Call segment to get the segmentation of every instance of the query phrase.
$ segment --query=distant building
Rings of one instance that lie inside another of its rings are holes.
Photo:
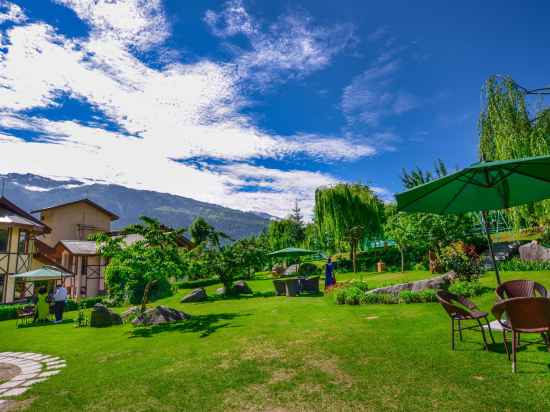
[[[48,226],[30,214],[21,209],[4,197],[0,197],[0,303],[9,303],[32,294],[32,285],[24,282],[16,282],[12,276],[19,273],[23,273],[31,270],[32,264],[32,257],[34,250],[32,240],[38,235],[46,234],[51,230]]]
[[[83,199],[36,210],[31,213],[40,213],[40,221],[50,227],[51,231],[37,238],[35,260],[43,264],[55,263],[75,275],[71,278],[67,278],[64,283],[71,297],[92,297],[105,293],[104,270],[107,263],[105,258],[99,255],[95,241],[87,240],[91,234],[103,232],[110,233],[112,221],[117,220],[118,216],[89,199]]]

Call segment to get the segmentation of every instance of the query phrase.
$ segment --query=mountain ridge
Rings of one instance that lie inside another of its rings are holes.
[[[136,223],[141,215],[157,218],[164,224],[174,227],[188,227],[197,216],[201,216],[218,230],[225,232],[234,239],[238,239],[259,233],[267,227],[272,217],[264,213],[247,212],[172,194],[146,190],[134,189],[119,185],[82,180],[71,178],[57,179],[31,174],[8,173],[0,176],[5,179],[4,186],[4,195],[25,210],[30,211],[83,198],[88,198],[121,217],[113,223],[113,229],[120,229],[132,223]]]

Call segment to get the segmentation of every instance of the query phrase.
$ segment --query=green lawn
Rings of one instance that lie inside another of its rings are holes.
[[[475,411],[508,410],[550,410],[550,354],[535,344],[518,354],[520,372],[513,376],[501,344],[488,353],[482,350],[481,337],[471,331],[453,353],[450,349],[449,320],[437,304],[336,306],[330,297],[259,297],[191,304],[179,304],[182,293],[161,302],[193,314],[193,319],[167,328],[135,329],[129,325],[104,329],[76,328],[71,324],[16,329],[14,321],[0,322],[0,351],[31,351],[60,356],[67,360],[67,367],[58,375],[36,385],[19,399],[32,399],[28,410],[109,411],[246,410],[254,411],[321,410],[347,411],[354,410],[462,410]],[[371,288],[400,280],[411,280],[425,277],[425,272],[410,272],[403,274],[363,274]],[[504,279],[529,278],[537,280],[550,287],[550,273],[511,273],[504,273]],[[249,282],[254,291],[271,291],[272,287],[269,279]],[[476,299],[483,309],[489,309],[495,297],[489,293]],[[494,278],[488,274],[482,281],[489,286],[494,286]],[[346,274],[337,276],[342,280],[355,276]],[[213,293],[217,285],[206,288]]]

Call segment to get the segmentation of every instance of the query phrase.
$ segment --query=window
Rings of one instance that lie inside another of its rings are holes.
[[[9,236],[9,230],[7,229],[0,229],[0,252],[7,252],[8,250]]]
[[[21,230],[19,232],[18,248],[18,252],[23,254],[28,253],[28,243],[29,237],[28,232]]]

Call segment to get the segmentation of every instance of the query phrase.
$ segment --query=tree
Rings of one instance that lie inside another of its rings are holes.
[[[271,221],[268,227],[267,233],[270,245],[272,249],[276,250],[291,247],[298,247],[305,239],[305,234],[303,226],[291,218]]]
[[[221,239],[230,239],[230,237],[221,231],[217,231],[214,227],[207,223],[205,219],[199,216],[192,223],[189,229],[193,243],[197,245],[204,243],[209,243],[215,247],[219,247]]]
[[[526,99],[526,90],[518,85],[511,77],[502,77],[492,76],[487,81],[483,89],[484,101],[484,106],[481,112],[478,124],[480,140],[479,145],[480,158],[485,161],[513,159],[550,154],[550,108],[529,108]],[[508,210],[508,215],[516,230],[522,225],[541,224],[550,213],[550,201],[544,201],[528,205],[516,207]]]
[[[446,165],[444,163],[440,158],[435,162],[434,169],[434,173],[427,171],[423,171],[418,167],[409,172],[405,169],[402,170],[401,179],[403,185],[405,189],[411,189],[419,185],[429,182],[435,178],[439,178],[447,175],[448,174]]]
[[[126,295],[132,289],[137,287],[144,282],[144,287],[141,305],[141,313],[145,311],[148,302],[151,289],[155,284],[172,276],[179,276],[181,272],[181,263],[178,252],[178,238],[183,234],[184,230],[173,230],[163,227],[157,220],[142,216],[141,223],[128,226],[123,232],[124,235],[134,234],[143,237],[131,245],[126,245],[123,237],[112,237],[104,233],[92,235],[98,244],[99,254],[111,259],[106,269],[106,282],[109,289],[124,290]]]
[[[328,233],[332,235],[337,243],[344,243],[348,244],[354,271],[356,271],[356,257],[359,242],[366,238],[373,237],[380,233],[383,216],[383,205],[374,192],[367,186],[359,184],[346,184],[342,183],[331,187],[317,188],[315,195],[315,201],[314,214],[319,233],[324,234]]]
[[[300,226],[304,227],[303,217],[298,202],[297,198],[295,201],[295,205],[290,216],[290,218]]]
[[[232,245],[235,250],[235,253],[240,256],[244,270],[249,279],[255,271],[263,269],[268,262],[267,254],[269,251],[258,237],[253,236],[248,238],[242,239],[236,242]]]
[[[404,273],[405,259],[405,252],[410,248],[422,246],[419,244],[423,241],[423,237],[420,232],[422,228],[421,221],[416,214],[400,212],[394,210],[393,213],[388,216],[384,228],[384,232],[387,237],[388,238],[395,241],[401,256],[401,273]]]

